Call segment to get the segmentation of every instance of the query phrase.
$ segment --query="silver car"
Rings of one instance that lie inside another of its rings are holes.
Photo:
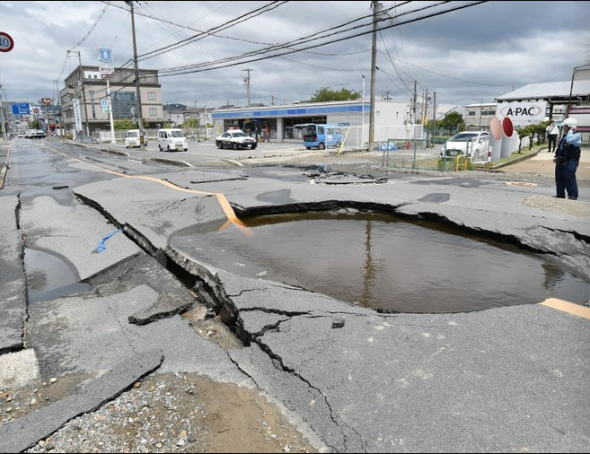
[[[489,149],[489,133],[486,131],[465,131],[457,134],[447,141],[441,151],[440,156],[446,158],[466,154],[474,160],[482,159],[486,159]]]

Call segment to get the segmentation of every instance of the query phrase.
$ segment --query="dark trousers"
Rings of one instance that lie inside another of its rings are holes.
[[[566,190],[569,199],[578,199],[578,187],[576,179],[576,172],[579,162],[577,159],[571,159],[564,165],[560,159],[556,164],[555,172],[556,188],[557,197],[561,198],[565,198]]]
[[[548,135],[548,140],[549,152],[556,151],[557,141],[557,135]]]

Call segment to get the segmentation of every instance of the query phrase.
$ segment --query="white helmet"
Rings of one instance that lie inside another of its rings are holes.
[[[563,121],[563,125],[566,126],[567,126],[572,129],[578,128],[577,127],[578,125],[578,121],[576,119],[572,118],[567,118]]]

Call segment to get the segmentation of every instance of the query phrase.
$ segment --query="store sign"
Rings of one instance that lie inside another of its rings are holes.
[[[499,103],[496,108],[496,117],[501,121],[506,117],[510,118],[515,126],[524,126],[541,123],[545,121],[547,104],[544,100],[537,102],[519,102]]]

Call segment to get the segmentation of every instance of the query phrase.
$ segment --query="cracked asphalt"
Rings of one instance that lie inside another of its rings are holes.
[[[172,248],[167,240],[177,231],[201,226],[232,224],[217,194],[224,194],[238,217],[252,214],[343,208],[384,211],[408,218],[433,220],[525,248],[590,281],[590,199],[586,189],[578,202],[554,201],[552,182],[528,176],[536,185],[509,185],[509,176],[477,173],[466,175],[384,171],[369,164],[352,164],[355,176],[372,172],[373,180],[348,179],[345,184],[327,184],[319,178],[310,184],[309,170],[282,166],[229,169],[176,169],[147,165],[125,176],[97,173],[96,162],[111,170],[113,161],[98,154],[93,164],[83,160],[62,160],[51,148],[23,143],[14,146],[6,187],[0,195],[0,243],[2,247],[1,308],[7,315],[0,324],[0,353],[17,354],[33,350],[32,366],[40,379],[81,377],[64,397],[43,408],[49,417],[32,413],[16,419],[4,416],[0,430],[0,447],[5,452],[21,451],[48,438],[76,416],[88,414],[127,395],[138,381],[160,377],[206,377],[214,382],[261,393],[304,438],[271,446],[286,451],[296,445],[303,450],[356,452],[586,452],[590,439],[590,391],[586,385],[590,369],[589,309],[579,305],[574,312],[566,303],[516,306],[459,314],[382,314],[283,283],[240,277],[192,258],[188,252]],[[38,248],[61,257],[93,290],[27,305],[22,247]],[[180,315],[191,305],[211,308],[237,334],[243,346],[222,348]],[[104,256],[90,253],[100,237],[119,227],[126,234],[112,239]],[[72,173],[68,198],[51,188],[65,179],[64,171]],[[148,452],[169,446],[155,439]],[[168,442],[182,450],[179,438],[171,437]],[[0,385],[0,397],[10,385]]]

